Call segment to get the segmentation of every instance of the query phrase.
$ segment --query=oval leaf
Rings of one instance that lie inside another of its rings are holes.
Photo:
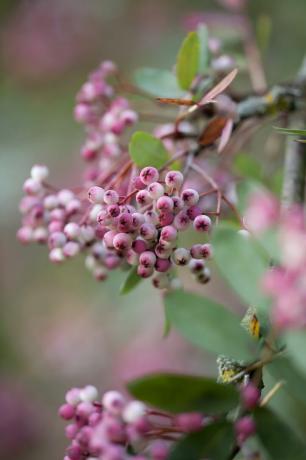
[[[306,403],[306,394],[305,390],[306,386],[306,381],[305,376],[301,375],[296,368],[292,362],[286,357],[281,357],[276,359],[267,366],[268,372],[278,381],[284,381],[286,385],[286,391],[294,397]]]
[[[195,32],[190,32],[185,39],[182,44],[177,57],[176,68],[177,81],[182,89],[187,90],[190,88],[192,82],[198,71],[200,59],[200,42],[198,34]]]
[[[277,417],[277,415],[267,408],[255,409],[254,415],[256,426],[256,431],[261,442],[271,457],[272,459],[291,460],[300,460],[305,459],[306,445],[296,436],[294,432]]]
[[[136,85],[141,89],[149,94],[153,96],[164,98],[180,98],[185,93],[178,87],[176,76],[169,71],[160,69],[150,68],[139,68],[134,74],[134,80]]]
[[[200,24],[197,29],[197,34],[199,38],[200,51],[199,52],[199,67],[198,71],[203,74],[208,68],[210,57],[209,44],[208,46],[209,40],[208,30],[207,28],[204,24]]]
[[[253,238],[246,238],[238,233],[237,230],[224,225],[220,225],[213,234],[214,254],[215,260],[220,272],[230,285],[247,305],[251,305],[257,309],[260,316],[265,313],[269,304],[269,300],[264,296],[260,288],[263,276],[268,267],[268,260],[264,257],[261,249]]]
[[[120,294],[126,294],[132,291],[143,279],[144,278],[139,277],[137,273],[137,267],[132,267],[129,272],[127,277],[122,284],[120,288]]]
[[[217,422],[205,427],[200,431],[187,436],[180,441],[176,443],[167,460],[196,460],[209,458],[209,460],[228,460],[232,449],[234,445],[234,431],[232,426],[229,422],[221,421],[222,422]]]
[[[134,397],[163,410],[175,413],[193,411],[202,411],[206,414],[212,414],[223,413],[232,409],[239,403],[239,397],[235,387],[231,385],[218,384],[214,379],[205,378],[193,376],[169,374],[155,374],[128,383],[128,388],[130,392]]]
[[[286,342],[289,354],[292,359],[298,368],[302,371],[305,376],[306,372],[306,352],[305,354],[306,346],[306,334],[305,330],[298,330],[296,331],[291,331],[286,334]]]
[[[151,166],[158,168],[164,165],[169,158],[169,153],[165,148],[161,140],[156,138],[152,135],[146,132],[138,131],[133,134],[129,146],[129,152],[132,159],[135,164],[140,167]]]
[[[211,300],[191,293],[177,290],[165,296],[165,304],[167,317],[173,326],[179,330],[182,334],[193,343],[215,354],[224,354],[236,359],[250,359],[255,347],[255,342],[240,325],[240,319],[223,306],[218,304]]]

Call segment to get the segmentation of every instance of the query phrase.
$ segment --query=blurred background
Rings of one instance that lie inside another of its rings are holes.
[[[214,360],[186,343],[172,332],[167,339],[162,339],[163,312],[159,294],[146,282],[127,297],[120,297],[117,291],[123,276],[115,273],[106,283],[99,284],[85,271],[81,260],[59,266],[50,265],[46,249],[37,246],[23,247],[14,239],[19,223],[18,203],[22,193],[22,185],[33,163],[45,163],[50,166],[52,182],[56,185],[78,185],[82,166],[78,151],[83,138],[83,131],[73,120],[72,113],[75,95],[86,76],[103,59],[113,59],[128,77],[139,66],[172,68],[181,41],[189,25],[200,13],[235,11],[236,0],[207,1],[203,0],[0,0],[0,156],[1,285],[0,300],[0,459],[59,459],[63,457],[65,442],[63,431],[64,425],[57,417],[57,409],[64,397],[65,390],[74,385],[95,384],[101,391],[111,388],[119,388],[130,378],[155,370],[170,370],[210,374],[216,373]],[[266,72],[269,84],[289,79],[296,73],[305,52],[306,36],[306,2],[302,0],[249,0],[250,19],[261,43]],[[224,301],[232,308],[242,308],[220,280],[215,277],[210,286],[198,287],[188,278],[183,281],[189,287]],[[260,156],[262,146],[260,138],[249,147],[253,156]],[[231,29],[225,38],[235,47],[235,30]]]

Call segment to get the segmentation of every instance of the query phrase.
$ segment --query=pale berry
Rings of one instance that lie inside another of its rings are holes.
[[[145,185],[148,185],[152,183],[157,181],[159,177],[159,174],[157,169],[153,167],[149,166],[144,168],[143,168],[140,173],[140,178]]]
[[[151,251],[146,251],[142,252],[139,258],[139,260],[140,264],[147,268],[150,267],[154,267],[154,266],[156,262],[156,255]]]
[[[173,223],[174,227],[179,231],[182,231],[187,230],[190,224],[190,220],[187,214],[184,210],[181,210],[175,217]]]
[[[179,190],[182,185],[184,181],[184,177],[182,173],[178,171],[170,171],[166,174],[165,178],[165,182],[167,186],[171,189],[174,189]]]
[[[126,406],[123,411],[122,416],[123,420],[127,423],[134,423],[136,422],[145,415],[146,411],[146,407],[142,402],[138,401],[130,401]]]
[[[49,170],[47,166],[43,165],[34,165],[31,169],[31,176],[33,180],[40,182],[42,182],[47,178],[49,174]]]
[[[184,248],[177,248],[173,253],[172,259],[173,257],[173,262],[177,265],[182,265],[182,266],[186,265],[190,261],[191,257],[190,251],[188,249]]]
[[[197,204],[199,200],[199,195],[197,191],[193,189],[186,189],[182,192],[181,197],[186,205],[189,206],[193,206]]]
[[[71,222],[67,224],[66,224],[64,228],[64,233],[68,239],[77,239],[80,235],[81,231],[80,227],[77,223]]]
[[[96,186],[92,186],[88,191],[88,198],[91,203],[96,204],[102,204],[104,201],[104,189],[101,187]]]
[[[114,190],[106,190],[104,193],[104,200],[105,204],[109,205],[116,204],[119,202],[119,197],[118,193]]]
[[[151,196],[147,190],[140,190],[136,195],[136,199],[137,203],[141,206],[145,206],[151,203],[152,201],[152,200]]]
[[[164,195],[164,189],[163,185],[158,182],[154,182],[150,184],[147,189],[152,199],[156,200]]]

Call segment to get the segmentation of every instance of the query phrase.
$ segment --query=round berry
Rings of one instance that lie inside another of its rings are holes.
[[[137,238],[133,241],[132,246],[132,248],[135,252],[137,254],[141,254],[148,249],[148,245],[147,241],[146,241],[141,238]]]
[[[174,206],[173,199],[167,196],[163,196],[158,199],[156,204],[156,208],[161,211],[172,211]]]
[[[91,203],[95,204],[99,204],[103,203],[104,199],[104,189],[101,187],[96,186],[92,186],[88,191],[88,198]]]
[[[189,226],[190,224],[190,220],[186,212],[184,211],[185,210],[181,211],[176,215],[174,219],[173,224],[178,231],[182,231],[186,230]]]
[[[140,190],[136,195],[136,202],[141,206],[145,206],[151,203],[152,201],[152,199],[148,191],[146,190]]]
[[[158,257],[156,262],[155,267],[156,271],[161,272],[167,272],[171,267],[171,261],[168,259],[163,259]]]
[[[154,182],[150,184],[147,189],[152,199],[156,200],[164,195],[164,189],[163,185],[158,182]]]
[[[120,251],[124,251],[130,248],[132,244],[132,239],[130,235],[125,233],[117,233],[113,240],[113,244],[115,248],[116,249]]]
[[[175,227],[168,225],[169,226],[165,226],[162,228],[160,238],[165,241],[170,242],[175,241],[177,237],[177,231]]]
[[[104,200],[105,204],[109,205],[116,204],[119,202],[119,197],[118,193],[114,190],[108,190],[104,192]]]
[[[191,257],[190,252],[188,249],[184,248],[177,248],[173,253],[173,260],[176,265],[180,265],[183,266],[187,264],[190,260]]]
[[[140,173],[140,178],[142,182],[146,185],[148,185],[152,183],[152,182],[156,182],[158,180],[159,176],[158,170],[156,168],[149,166],[144,168],[143,168]]]
[[[154,267],[154,266],[156,262],[156,255],[151,251],[146,251],[142,252],[139,258],[139,260],[140,264],[147,268],[150,267]]]
[[[80,235],[81,231],[80,227],[77,223],[71,222],[67,224],[66,224],[64,228],[64,232],[67,238],[70,239],[77,239]]]
[[[146,267],[142,265],[139,265],[137,269],[137,273],[140,277],[144,278],[148,278],[149,277],[153,274],[154,270],[154,268],[152,267]]]
[[[184,177],[182,173],[178,171],[170,171],[166,174],[165,178],[165,182],[167,186],[171,189],[174,189],[179,190],[182,185],[184,181]]]
[[[206,215],[199,215],[194,219],[193,226],[196,231],[203,232],[207,232],[211,229],[211,225],[212,225],[210,217]]]
[[[193,189],[189,188],[191,189],[186,189],[182,192],[181,197],[186,205],[189,206],[193,206],[197,204],[199,200],[199,195],[197,191]]]
[[[44,181],[48,176],[49,175],[49,171],[47,166],[43,165],[34,165],[31,170],[31,176],[33,180],[40,182]]]

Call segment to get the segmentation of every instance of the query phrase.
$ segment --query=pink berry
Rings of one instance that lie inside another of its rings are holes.
[[[147,278],[151,276],[153,274],[154,270],[154,268],[152,267],[146,267],[143,265],[139,265],[137,270],[137,274],[141,277],[143,278]]]
[[[190,219],[193,220],[198,216],[202,214],[201,208],[197,206],[190,206],[186,211],[187,214]]]
[[[162,240],[169,242],[175,241],[177,237],[177,231],[175,227],[169,225],[162,228],[161,232],[161,236],[160,236]]]
[[[75,407],[69,404],[65,404],[60,407],[59,412],[60,417],[64,419],[65,420],[69,420],[73,418],[75,414]]]
[[[146,185],[144,184],[139,176],[136,176],[133,180],[133,184],[136,190],[142,190],[146,188]]]
[[[120,215],[118,219],[118,230],[121,232],[126,232],[130,231],[132,227],[133,219],[132,215],[129,213],[125,212]]]
[[[143,168],[140,173],[140,177],[142,181],[145,185],[148,185],[152,183],[152,182],[156,182],[158,180],[159,176],[158,170],[156,168],[149,166],[144,168]]]
[[[192,206],[196,205],[199,200],[199,195],[197,191],[193,189],[186,189],[182,192],[181,197],[186,205],[188,206]]]
[[[132,245],[132,249],[137,253],[135,254],[140,254],[147,250],[148,249],[148,245],[147,241],[144,240],[140,238],[137,238],[133,241]]]
[[[254,421],[252,417],[247,415],[243,417],[236,421],[235,425],[235,429],[237,437],[237,439],[240,444],[244,442],[247,439],[254,434],[256,430],[256,426]]]
[[[104,192],[104,202],[108,205],[117,204],[119,201],[119,196],[117,192],[113,190],[108,190]]]
[[[156,271],[161,272],[166,272],[170,269],[171,265],[171,261],[168,259],[162,259],[158,257],[156,262],[155,267]]]
[[[152,201],[152,199],[148,191],[146,190],[140,190],[136,195],[136,202],[141,206],[145,206],[151,203]]]
[[[175,216],[173,224],[178,231],[182,231],[186,230],[189,226],[190,222],[190,220],[186,212],[185,211],[181,211]]]
[[[147,223],[145,223],[141,225],[140,230],[140,236],[141,236],[146,240],[151,240],[155,239],[157,235],[157,231],[155,226],[153,224]]]
[[[135,212],[136,213],[132,213],[132,225],[134,229],[138,229],[145,221],[145,218],[143,214]]]
[[[210,220],[209,216],[203,215],[199,215],[194,219],[193,226],[196,231],[203,232],[208,232],[211,228],[211,218]]]
[[[167,196],[161,196],[157,201],[156,206],[158,210],[163,211],[172,211],[174,206],[172,198],[171,198]]]
[[[156,255],[151,251],[145,251],[140,255],[139,260],[140,264],[147,268],[150,267],[154,267],[154,266],[156,262]]]
[[[116,249],[120,251],[124,251],[130,248],[132,244],[132,240],[131,236],[125,233],[117,233],[113,240],[113,244],[115,248]]]
[[[174,216],[173,212],[167,211],[161,211],[159,215],[159,223],[162,227],[165,226],[171,225],[173,223],[174,219],[175,216]]]
[[[240,391],[242,402],[245,408],[249,410],[250,410],[254,409],[257,405],[260,399],[260,392],[258,388],[251,382],[246,385],[241,387]]]
[[[111,205],[107,206],[107,215],[112,218],[119,216],[120,212],[120,207],[116,204]]]
[[[103,203],[104,199],[104,189],[100,187],[96,186],[92,186],[88,191],[88,198],[91,203],[95,204],[99,204]]]
[[[182,185],[184,181],[184,177],[182,173],[178,171],[170,171],[166,174],[165,181],[166,185],[171,189],[174,189],[179,190]]]

